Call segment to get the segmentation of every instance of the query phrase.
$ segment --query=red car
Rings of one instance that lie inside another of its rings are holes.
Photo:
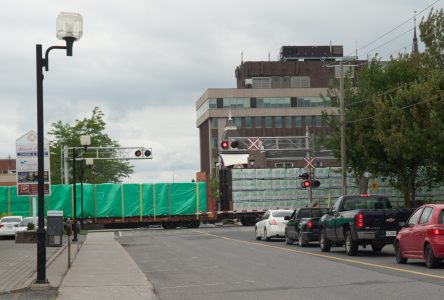
[[[405,264],[408,259],[424,259],[428,268],[435,268],[444,258],[444,204],[426,204],[417,209],[410,217],[405,226],[399,232],[394,243],[395,248],[396,262],[399,264]]]

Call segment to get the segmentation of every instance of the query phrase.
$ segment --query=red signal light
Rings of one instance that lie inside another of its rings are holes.
[[[142,154],[141,150],[136,150],[135,152],[135,156],[138,157],[140,157]]]
[[[318,188],[320,185],[320,181],[318,180],[314,180],[312,184],[314,188]]]
[[[227,148],[228,150],[229,145],[228,141],[222,141],[220,145],[222,149],[226,150]]]
[[[304,180],[306,181],[303,181],[301,185],[303,188],[307,188],[311,186],[311,182],[308,180]]]

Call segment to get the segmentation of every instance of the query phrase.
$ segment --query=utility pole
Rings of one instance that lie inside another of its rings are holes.
[[[346,174],[347,176],[346,161],[346,151],[345,128],[345,121],[344,98],[344,74],[343,63],[341,60],[340,65],[340,132],[341,138],[340,136],[341,152],[341,160],[342,182],[342,194],[344,197],[347,193],[347,179]]]

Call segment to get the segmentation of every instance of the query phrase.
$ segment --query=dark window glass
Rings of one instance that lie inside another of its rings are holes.
[[[278,128],[282,128],[282,117],[278,116],[280,117],[275,117],[275,127]]]
[[[300,116],[296,116],[295,119],[295,124],[296,128],[302,128],[302,117]]]
[[[262,128],[262,117],[255,117],[255,127],[258,128]]]
[[[315,117],[316,127],[322,127],[322,121],[321,116],[317,116]]]
[[[245,117],[245,128],[252,128],[252,117]]]
[[[256,108],[257,107],[256,104],[256,98],[250,98],[250,107],[252,108]]]
[[[441,210],[440,214],[438,218],[438,224],[444,224],[444,210]]]
[[[268,128],[272,128],[272,117],[270,116],[266,116],[265,119],[265,127]]]
[[[305,116],[305,125],[309,127],[312,127],[312,116]]]
[[[297,103],[298,99],[294,97],[292,97],[291,100],[291,107],[297,107]]]
[[[217,118],[213,118],[211,119],[212,129],[218,129],[218,120]]]
[[[287,116],[286,118],[285,116],[285,127],[288,128],[292,128],[292,118]]]
[[[292,212],[293,211],[275,211],[273,212],[272,213],[273,217],[278,217],[282,218],[286,216],[291,216]]]
[[[223,98],[217,98],[217,108],[223,108]]]

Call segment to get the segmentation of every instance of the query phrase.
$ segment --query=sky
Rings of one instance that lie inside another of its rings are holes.
[[[429,13],[431,4],[436,9],[444,8],[444,0],[205,0],[41,0],[1,1],[2,7],[0,14],[0,104],[0,158],[16,158],[15,141],[30,130],[37,130],[35,44],[42,44],[44,50],[51,46],[65,44],[56,38],[55,25],[59,12],[75,12],[83,15],[83,37],[73,45],[73,57],[67,57],[65,51],[55,50],[50,52],[48,72],[44,71],[44,128],[47,133],[55,121],[74,124],[75,120],[91,116],[94,107],[99,107],[104,114],[106,125],[105,133],[125,147],[143,146],[152,148],[153,160],[130,161],[134,166],[134,173],[126,182],[142,183],[159,182],[190,182],[200,169],[199,150],[199,132],[196,126],[196,100],[209,88],[236,88],[235,68],[241,63],[241,52],[245,61],[277,60],[281,45],[343,45],[345,56],[358,55],[361,60],[378,53],[384,60],[400,52],[410,52],[413,35],[413,14],[418,11],[417,23]]]

